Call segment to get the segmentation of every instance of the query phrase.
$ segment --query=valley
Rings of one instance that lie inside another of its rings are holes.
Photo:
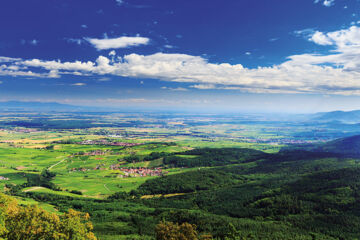
[[[61,214],[69,209],[89,213],[94,226],[94,233],[100,239],[154,239],[156,225],[163,220],[176,223],[188,223],[196,225],[200,236],[211,236],[215,239],[353,239],[360,235],[356,228],[360,223],[359,209],[356,203],[360,200],[359,184],[360,154],[357,147],[360,142],[360,137],[347,137],[359,133],[356,127],[349,129],[347,123],[331,123],[302,117],[286,121],[263,115],[194,115],[184,116],[168,113],[136,114],[105,113],[101,114],[87,113],[57,113],[36,114],[21,112],[4,112],[0,118],[0,186],[6,194],[12,195],[23,205],[36,204],[53,213]]]

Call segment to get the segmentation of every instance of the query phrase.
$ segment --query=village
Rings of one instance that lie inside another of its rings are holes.
[[[85,140],[78,143],[78,144],[83,145],[98,145],[115,146],[119,146],[130,147],[135,146],[142,145],[142,143],[137,143],[119,142],[112,142],[105,139],[102,139],[98,140]]]
[[[72,157],[77,155],[88,156],[102,156],[110,154],[116,155],[120,153],[114,153],[113,151],[109,150],[104,150],[106,151],[100,150],[92,150],[94,151],[84,152],[79,152],[72,155]]]
[[[100,164],[93,168],[73,168],[68,172],[85,172],[95,170],[102,170],[100,171],[109,170],[117,170],[121,171],[124,175],[119,175],[117,176],[121,178],[134,177],[140,177],[159,176],[163,176],[168,173],[167,171],[163,171],[161,167],[155,168],[144,168],[146,167],[131,168],[121,167],[121,165],[119,164],[114,164],[109,167],[110,168],[106,168],[104,164]]]

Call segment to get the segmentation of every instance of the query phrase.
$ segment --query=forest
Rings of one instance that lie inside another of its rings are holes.
[[[206,240],[217,239],[358,239],[360,235],[360,208],[357,204],[360,200],[360,159],[357,148],[360,144],[360,137],[356,135],[333,140],[302,144],[285,145],[243,142],[225,138],[225,132],[234,133],[229,129],[235,129],[233,123],[226,127],[222,122],[215,134],[213,128],[201,122],[200,126],[193,123],[179,127],[156,128],[152,123],[163,120],[143,120],[147,125],[132,128],[102,127],[69,128],[62,124],[55,129],[6,127],[0,130],[0,183],[5,192],[0,196],[1,228],[0,237],[4,239],[132,239],[182,240],[191,239]],[[274,127],[261,125],[258,135],[265,131],[268,136]],[[193,134],[174,134],[177,132],[193,132]],[[203,136],[212,136],[218,136],[213,140]],[[295,134],[297,127],[288,134]],[[278,139],[279,135],[273,135],[273,139]],[[129,120],[120,118],[118,122]]]

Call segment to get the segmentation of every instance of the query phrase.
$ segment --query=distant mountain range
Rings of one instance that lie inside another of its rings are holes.
[[[83,107],[53,102],[32,102],[12,101],[8,101],[6,102],[0,102],[0,111],[88,111],[92,109],[93,108],[87,107]]]
[[[297,145],[286,147],[285,147],[280,151],[304,150],[312,152],[325,153],[330,153],[335,155],[333,156],[338,156],[352,158],[360,158],[360,135],[355,135],[353,136],[341,138],[326,142],[327,143],[307,144]]]
[[[129,111],[136,110],[133,108],[102,107],[77,106],[68,104],[64,104],[55,102],[41,102],[9,101],[4,102],[0,102],[0,111],[33,111],[56,112],[101,112],[124,111]],[[360,123],[360,110],[356,110],[354,111],[343,111],[321,112],[313,114],[303,115],[291,115],[287,116],[288,121],[306,121],[329,122],[341,124],[348,123]]]
[[[355,110],[353,111],[337,111],[327,112],[317,113],[313,115],[312,114],[311,120],[324,121],[339,121],[351,123],[359,123],[360,121],[360,110]]]
[[[326,152],[336,153],[349,157],[360,157],[360,135],[357,135],[349,137],[334,140],[326,143],[316,148],[318,149],[315,150]]]

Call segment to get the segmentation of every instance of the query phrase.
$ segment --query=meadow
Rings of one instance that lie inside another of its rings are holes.
[[[259,117],[209,116],[184,116],[164,114],[116,114],[112,113],[99,115],[67,113],[54,113],[38,117],[31,114],[10,113],[0,117],[0,186],[5,193],[15,196],[21,205],[37,204],[48,211],[61,215],[70,208],[90,213],[96,235],[101,239],[154,239],[154,227],[163,219],[173,222],[188,222],[197,225],[199,233],[209,233],[216,239],[324,239],[335,239],[356,237],[358,233],[346,230],[341,227],[345,220],[335,223],[336,228],[332,230],[322,226],[330,223],[324,218],[342,215],[357,227],[360,216],[356,215],[357,179],[346,183],[337,180],[319,195],[306,187],[298,190],[293,182],[308,183],[307,177],[321,181],[323,174],[350,177],[355,174],[347,170],[343,172],[332,172],[337,170],[360,167],[360,157],[355,156],[347,157],[331,152],[333,145],[319,145],[328,152],[316,151],[316,146],[338,137],[339,133],[321,123],[317,124],[268,120]],[[309,230],[304,222],[313,220],[314,229]],[[297,146],[312,146],[310,151]],[[344,132],[342,137],[348,136],[350,132]]]

